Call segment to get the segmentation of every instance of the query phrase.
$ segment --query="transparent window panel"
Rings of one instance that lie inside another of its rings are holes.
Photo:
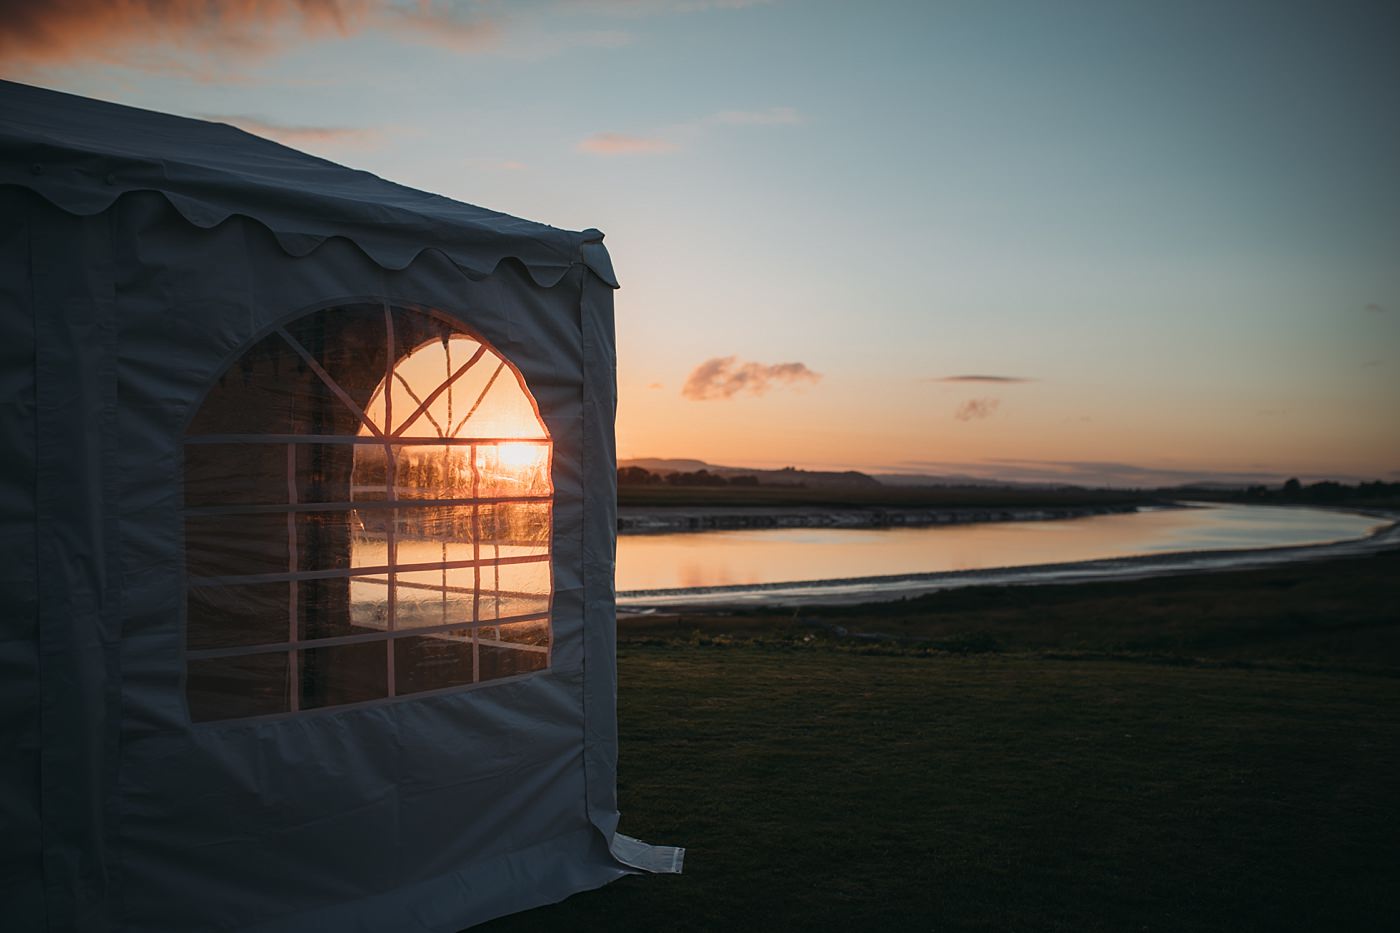
[[[460,335],[443,344],[423,346],[401,362],[402,380],[396,371],[393,403],[398,434],[414,437],[518,437],[541,438],[546,434],[518,377],[494,350],[481,348],[474,339]],[[414,404],[405,404],[404,395]]]
[[[550,443],[521,440],[475,446],[422,444],[398,445],[393,448],[394,480],[394,498],[402,500],[531,497],[546,497],[552,494]],[[374,468],[373,450],[383,450],[378,447],[367,447],[356,455],[365,461],[365,467],[357,466],[355,484],[357,495],[366,496],[380,485],[379,471]],[[387,470],[382,482],[387,483]]]
[[[299,570],[321,570],[387,567],[389,563],[389,534],[394,522],[394,509],[369,508],[344,511],[310,512],[297,513],[296,538]]]
[[[485,681],[518,675],[546,669],[548,665],[548,654],[542,651],[528,650],[519,646],[503,643],[489,644],[483,643],[478,645],[479,679]]]
[[[480,567],[481,593],[479,604],[479,615],[482,620],[492,620],[501,618],[504,598],[501,589],[501,567],[497,564],[489,564]],[[496,548],[483,548],[482,555],[483,560],[490,560]]]
[[[483,580],[482,619],[491,619],[548,613],[550,605],[551,585],[550,566],[548,561],[542,560],[523,564],[511,564],[482,568]],[[490,593],[489,608],[485,586],[488,573],[493,585]]]
[[[190,577],[219,577],[288,572],[289,513],[266,512],[262,513],[222,515],[187,515],[185,520],[186,568]]]
[[[344,582],[347,596],[345,607],[338,616],[334,613],[317,614],[318,606],[307,605],[303,617],[304,639],[332,637],[348,634],[363,634],[387,631],[389,627],[389,579],[388,574],[354,575]]]
[[[396,538],[398,548],[397,564],[404,566],[458,562],[476,559],[473,541],[475,517],[474,506],[422,506],[397,508]]]
[[[192,587],[187,592],[187,648],[191,650],[282,643],[290,640],[291,585],[285,582],[226,586]]]
[[[389,642],[381,640],[366,643],[302,649],[299,653],[301,673],[301,707],[307,709],[380,699],[388,695],[387,667]]]
[[[402,636],[394,640],[396,692],[401,695],[465,685],[473,682],[473,647],[471,629],[417,636]]]
[[[450,320],[415,310],[396,307],[391,309],[396,346],[401,357],[415,357],[425,349],[449,339],[454,345],[452,352],[454,362],[460,364],[468,359],[455,348],[460,341],[474,346],[478,341],[464,333]]]
[[[546,619],[506,624],[489,628],[491,639],[502,646],[521,646],[543,651],[547,649],[550,643],[550,622]]]
[[[316,433],[312,428],[319,412],[339,404],[324,385],[282,337],[274,332],[247,350],[236,364],[224,373],[210,390],[187,431],[191,434],[279,433],[284,434]]]
[[[465,417],[456,422],[450,434],[457,437],[492,438],[544,438],[546,435],[533,405],[515,372],[496,356],[489,367],[478,367],[490,375],[479,394],[474,397]],[[485,356],[480,363],[487,363]]]
[[[368,454],[360,454],[358,444],[287,443],[271,442],[195,443],[185,444],[185,505],[192,507],[244,505],[278,505],[292,503],[347,502],[359,499],[382,499],[386,497],[383,474],[383,447],[368,446]],[[374,470],[367,468],[360,469],[361,476],[352,476],[358,461],[366,457],[372,462],[375,449],[379,451],[378,485],[373,482]]]
[[[351,452],[352,461],[349,494],[345,499],[351,501],[378,501],[388,498],[387,490],[388,474],[387,468],[388,452],[384,446],[376,444],[359,443],[352,445]]]
[[[388,340],[388,333],[382,305],[343,305],[303,317],[287,325],[286,330],[359,407],[363,409],[385,376]],[[355,418],[342,430],[327,433],[355,433]],[[348,413],[348,409],[337,400],[337,408]]]
[[[185,502],[187,506],[246,504],[284,504],[288,502],[288,477],[287,444],[231,444],[187,444],[184,449],[185,467]]]
[[[414,350],[396,361],[394,379],[386,396],[394,414],[395,432],[403,436],[424,437],[450,436],[452,425],[465,417],[499,360],[490,350],[482,352],[480,343],[467,335],[436,335],[425,342],[403,343],[402,335],[395,333],[398,346],[413,346]],[[371,402],[370,413],[377,420],[383,420],[386,403],[385,392],[381,389]]]
[[[298,640],[304,640],[366,634],[384,630],[382,621],[379,625],[356,625],[352,612],[352,579],[345,577],[296,581],[298,617]],[[383,604],[387,590],[381,586],[379,600]],[[366,611],[366,615],[373,617],[372,611]]]
[[[469,622],[473,621],[474,587],[474,568],[455,568],[450,570],[438,570],[397,573],[395,579],[395,621],[397,630],[403,630]]]
[[[333,502],[338,503],[353,501],[362,497],[355,490],[354,469],[360,455],[358,445],[305,443],[294,445],[292,450],[297,503]],[[363,498],[382,498],[382,483],[375,497],[373,487]],[[345,433],[353,433],[353,425],[345,425]]]
[[[477,468],[477,496],[481,498],[499,498],[529,496],[549,496],[553,493],[549,444],[524,441],[512,441],[477,446],[475,463]]]
[[[471,465],[471,447],[463,445],[401,445],[393,448],[394,462],[394,497],[402,500],[425,499],[468,499],[476,497]]]
[[[187,695],[192,719],[199,722],[288,712],[290,708],[288,684],[288,654],[281,651],[215,659],[189,659],[187,667]]]
[[[487,503],[479,507],[480,538],[482,545],[493,547],[491,557],[508,557],[546,554],[550,548],[552,529],[552,506],[550,502],[514,502],[510,503]]]
[[[499,624],[499,618],[548,615],[551,594],[552,446],[527,387],[505,359],[444,317],[373,303],[341,305],[311,313],[257,342],[211,387],[184,444],[186,563],[192,581],[272,575],[330,574],[276,583],[228,583],[187,588],[188,644],[192,652],[300,643],[302,648],[188,662],[190,705],[197,720],[230,718],[371,701],[395,694],[440,689],[542,669],[549,656],[549,623]],[[337,646],[322,639],[374,638]]]

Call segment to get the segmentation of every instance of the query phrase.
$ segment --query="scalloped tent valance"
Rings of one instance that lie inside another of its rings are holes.
[[[208,230],[237,215],[252,218],[269,229],[289,256],[304,256],[335,236],[350,240],[382,268],[401,271],[426,249],[437,250],[474,279],[490,275],[504,259],[520,261],[537,284],[551,288],[576,264],[585,265],[613,288],[618,286],[599,230],[573,232],[521,219],[407,187],[287,147],[226,125],[128,107],[0,80],[0,184],[29,188],[59,208],[80,217],[102,213],[128,192],[159,191],[189,223]]]

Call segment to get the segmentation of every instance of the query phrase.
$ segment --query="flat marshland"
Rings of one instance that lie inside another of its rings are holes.
[[[650,841],[688,846],[684,876],[634,878],[481,928],[489,930],[1389,930],[1400,928],[1400,551],[1373,556],[1240,572],[1085,585],[967,589],[861,608],[629,618],[620,623],[621,829]]]

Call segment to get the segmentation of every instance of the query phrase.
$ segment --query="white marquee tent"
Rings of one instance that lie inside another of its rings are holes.
[[[631,871],[679,871],[682,853],[617,834],[613,555],[615,520],[613,273],[598,231],[565,232],[392,184],[226,127],[0,82],[0,578],[6,609],[0,618],[0,908],[7,930],[451,931],[600,885]]]

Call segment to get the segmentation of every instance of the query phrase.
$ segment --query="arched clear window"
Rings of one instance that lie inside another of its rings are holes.
[[[185,436],[186,691],[193,720],[202,721],[284,713],[466,687],[548,668],[550,657],[552,495],[550,436],[521,374],[489,344],[439,315],[380,304],[327,308],[282,326],[246,349],[209,391]]]

